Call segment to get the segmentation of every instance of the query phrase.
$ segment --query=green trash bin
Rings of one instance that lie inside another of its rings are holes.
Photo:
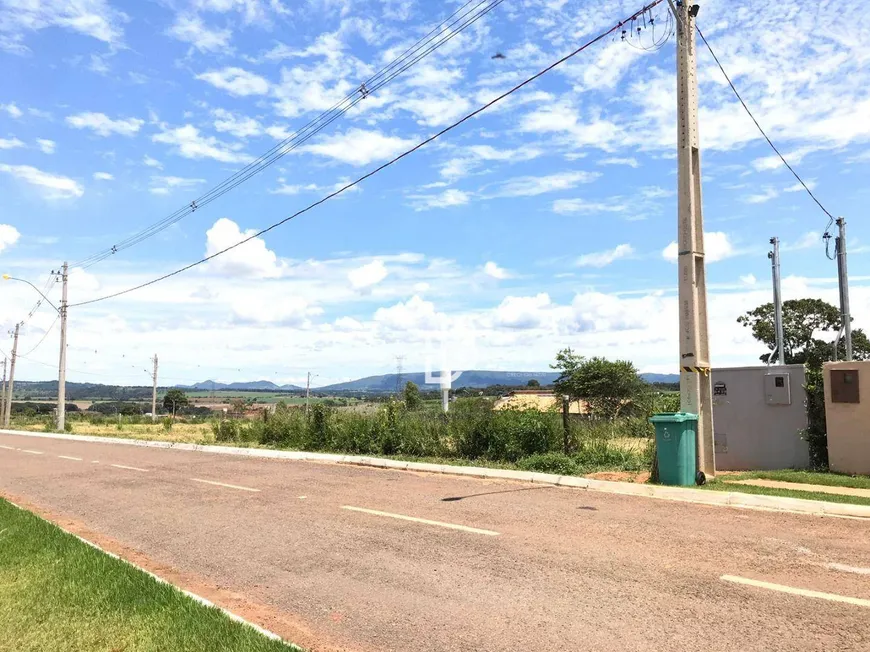
[[[665,413],[655,415],[648,420],[655,425],[659,482],[664,485],[681,486],[690,486],[696,484],[697,477],[696,448],[697,415],[688,413]]]

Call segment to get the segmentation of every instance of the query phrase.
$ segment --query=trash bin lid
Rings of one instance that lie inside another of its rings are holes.
[[[663,413],[657,414],[649,418],[649,421],[653,423],[680,423],[688,421],[698,421],[698,414],[676,412],[678,413]]]

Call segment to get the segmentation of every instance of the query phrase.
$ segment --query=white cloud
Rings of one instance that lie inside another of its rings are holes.
[[[384,264],[381,260],[374,260],[372,262],[350,271],[347,276],[353,288],[359,290],[368,289],[384,280],[387,276],[389,272]]]
[[[30,50],[24,43],[27,33],[51,27],[59,27],[91,37],[115,47],[122,46],[123,33],[122,24],[128,20],[127,15],[112,8],[107,0],[3,0],[0,4],[0,48],[16,54],[27,54]]]
[[[502,280],[510,278],[509,272],[492,261],[488,261],[483,267],[483,273],[488,276],[495,279]]]
[[[256,74],[237,67],[227,67],[221,70],[210,71],[196,76],[196,78],[204,81],[235,96],[240,97],[255,95],[266,95],[269,91],[270,85],[266,79]]]
[[[786,251],[811,249],[817,247],[823,247],[823,242],[821,234],[817,232],[807,232],[797,240],[793,242],[787,242],[782,244],[781,248]]]
[[[158,169],[162,169],[163,167],[161,162],[147,155],[145,155],[143,159],[143,163],[145,166],[152,167]]]
[[[744,198],[747,203],[754,204],[764,203],[779,196],[779,191],[772,186],[768,186],[763,189],[763,192],[750,195]]]
[[[67,199],[80,197],[84,194],[84,190],[78,182],[70,178],[45,172],[34,167],[25,165],[10,165],[0,163],[0,172],[5,172],[20,180],[40,188],[47,199]]]
[[[546,318],[546,312],[553,307],[550,297],[547,293],[540,293],[532,297],[517,297],[509,296],[505,298],[495,311],[494,321],[498,326],[513,329],[530,329],[540,326]]]
[[[600,174],[581,171],[565,172],[543,176],[534,176],[518,177],[505,182],[492,196],[497,197],[510,197],[533,196],[551,192],[571,189],[581,184],[590,183],[599,177]]]
[[[385,135],[377,131],[370,131],[357,128],[352,128],[343,133],[325,137],[316,143],[299,149],[330,158],[352,165],[359,166],[367,165],[373,162],[391,158],[412,146],[415,141],[398,137]]]
[[[37,143],[41,151],[46,154],[54,154],[56,147],[56,142],[48,139],[37,139]]]
[[[409,198],[412,202],[413,210],[420,211],[429,210],[435,208],[444,208],[464,205],[469,203],[471,196],[469,193],[456,189],[448,189],[444,191],[436,194],[410,195]]]
[[[750,286],[754,286],[758,283],[757,278],[751,273],[746,275],[742,275],[739,277],[741,282],[745,285]]]
[[[20,238],[20,233],[16,228],[10,225],[0,224],[0,252],[15,245]]]
[[[223,254],[208,263],[209,268],[223,275],[234,277],[257,278],[277,278],[281,277],[287,265],[279,260],[276,254],[267,248],[265,241],[258,237]],[[227,218],[220,218],[206,233],[206,256],[211,256],[233,245],[254,234],[256,230],[241,231],[235,222]]]
[[[178,15],[175,22],[167,33],[180,41],[188,43],[201,52],[212,52],[228,49],[232,33],[230,29],[211,29],[207,27],[199,16],[192,16]]]
[[[212,136],[203,136],[195,126],[188,124],[182,127],[171,128],[163,123],[161,133],[152,136],[153,141],[174,146],[177,153],[186,158],[195,159],[209,158],[226,163],[236,163],[249,161],[251,157],[238,150],[242,149],[242,145],[228,144],[223,142]]]
[[[797,182],[795,184],[788,186],[784,188],[784,192],[792,193],[793,192],[804,192],[806,189],[801,183]],[[806,180],[805,182],[807,187],[810,190],[814,190],[817,185],[816,181],[812,180]]]
[[[705,232],[704,238],[705,254],[705,260],[708,264],[720,261],[730,257],[736,254],[733,246],[727,234],[723,232]],[[670,262],[677,262],[679,249],[676,242],[672,242],[662,251],[662,256]]]
[[[239,138],[243,138],[260,135],[264,130],[258,121],[250,117],[239,115],[223,109],[215,109],[212,113],[215,118],[214,126],[217,131],[221,132],[228,133]]]
[[[393,330],[402,331],[431,330],[437,328],[441,320],[439,315],[436,311],[433,303],[422,299],[417,294],[405,302],[400,302],[390,307],[376,309],[373,320],[380,325]]]
[[[6,149],[21,148],[26,145],[19,139],[15,137],[7,139],[0,138],[0,150]]]
[[[176,189],[187,190],[195,187],[201,184],[206,183],[206,179],[194,178],[186,178],[174,176],[151,176],[151,186],[149,190],[152,194],[165,195]]]
[[[79,114],[68,116],[66,119],[67,124],[78,129],[91,129],[98,135],[105,137],[115,134],[126,136],[132,136],[136,134],[144,123],[142,119],[133,118],[113,120],[103,113],[89,112],[84,112]]]
[[[581,198],[575,198],[571,199],[560,199],[553,202],[553,211],[558,214],[565,215],[584,213],[617,212],[622,212],[627,210],[628,206],[617,199],[613,199],[607,202],[590,202]]]
[[[601,268],[606,266],[617,260],[630,256],[634,253],[634,248],[628,244],[620,244],[611,250],[581,255],[576,262],[576,266]]]
[[[0,104],[0,110],[4,111],[11,117],[15,119],[20,118],[24,113],[19,109],[15,103],[9,103],[7,104]]]
[[[609,165],[623,165],[635,168],[639,168],[639,163],[635,157],[610,157],[598,161],[598,165],[608,166]]]
[[[110,173],[104,172],[96,172],[92,175],[94,179],[100,181],[109,181],[114,180],[114,176]]]

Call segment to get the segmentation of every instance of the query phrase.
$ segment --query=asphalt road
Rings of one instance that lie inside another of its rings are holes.
[[[247,617],[293,641],[314,649],[430,651],[607,650],[870,650],[870,524],[857,520],[712,507],[536,485],[334,465],[0,435],[0,492],[156,572]],[[808,596],[805,591],[823,592],[828,599]]]

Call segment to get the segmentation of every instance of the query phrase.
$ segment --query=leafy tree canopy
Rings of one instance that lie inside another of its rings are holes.
[[[574,353],[572,349],[564,349],[557,354],[556,363],[550,366],[562,373],[554,384],[556,392],[567,395],[573,400],[582,400],[587,403],[592,413],[607,418],[614,418],[640,403],[649,391],[649,387],[639,375],[632,362],[623,360],[611,361],[598,357],[587,359]]]
[[[798,299],[783,302],[783,329],[785,360],[787,364],[806,364],[812,367],[820,367],[822,363],[833,359],[833,344],[841,324],[839,310],[834,306],[820,299]],[[775,340],[774,303],[766,303],[737,318],[739,323],[751,329],[753,336],[767,347],[769,352],[760,356],[761,361],[767,363],[774,356]],[[858,360],[870,359],[870,342],[861,328],[852,331],[853,357]],[[845,359],[845,345],[841,338],[837,359]]]

